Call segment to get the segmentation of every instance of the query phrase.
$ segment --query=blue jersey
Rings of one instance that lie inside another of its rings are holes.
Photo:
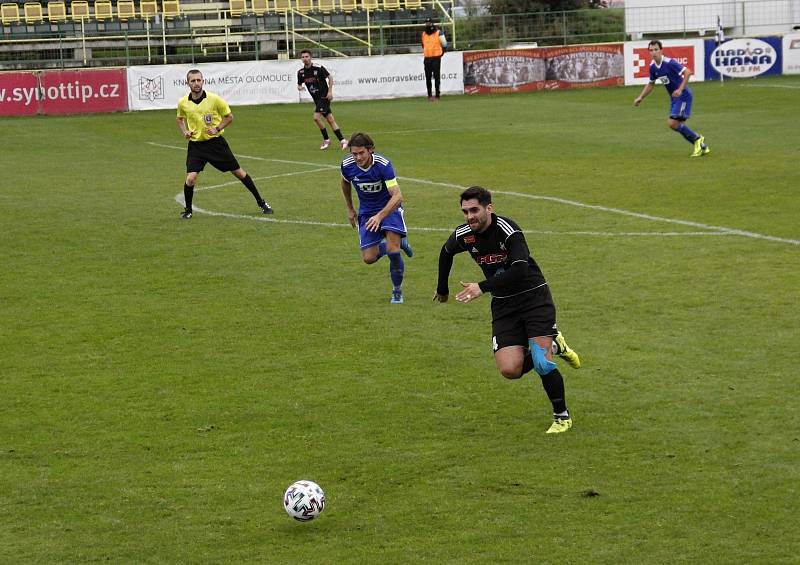
[[[655,61],[652,61],[649,68],[650,82],[655,83],[663,84],[670,95],[679,87],[683,79],[682,74],[685,69],[679,62],[671,58],[664,56],[661,61],[661,65],[656,65]],[[681,95],[681,98],[692,98],[692,93],[687,84]]]
[[[380,154],[372,153],[372,165],[367,170],[360,168],[352,154],[347,156],[341,163],[341,172],[343,179],[351,184],[358,194],[359,206],[359,215],[367,214],[372,215],[383,209],[391,198],[388,188],[398,185],[393,167],[390,160]]]

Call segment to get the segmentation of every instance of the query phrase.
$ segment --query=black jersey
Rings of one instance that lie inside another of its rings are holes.
[[[328,93],[328,84],[327,79],[330,75],[324,66],[312,64],[310,68],[302,67],[297,74],[297,85],[305,84],[306,88],[314,100],[326,97]]]
[[[442,248],[440,254],[437,294],[449,295],[448,280],[454,255],[465,251],[469,253],[482,270],[486,280],[478,284],[483,292],[491,292],[495,298],[507,298],[546,285],[546,281],[539,267],[531,256],[523,233],[518,225],[511,219],[492,214],[492,223],[483,233],[474,232],[467,223],[456,228]]]

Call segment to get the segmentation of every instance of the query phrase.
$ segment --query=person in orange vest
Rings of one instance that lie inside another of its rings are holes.
[[[444,33],[437,29],[432,20],[428,18],[425,23],[425,29],[421,36],[424,60],[425,78],[429,102],[438,101],[440,97],[441,59],[447,46],[447,42]],[[432,87],[432,78],[434,79],[435,85],[435,99]]]

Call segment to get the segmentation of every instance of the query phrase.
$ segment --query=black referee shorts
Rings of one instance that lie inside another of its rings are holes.
[[[186,165],[187,173],[192,172],[201,172],[207,163],[209,163],[218,170],[224,172],[237,170],[241,167],[223,136],[218,136],[205,141],[189,141],[187,154]]]
[[[543,336],[555,336],[558,332],[556,324],[556,308],[550,292],[549,286],[545,285],[538,288],[510,298],[493,298],[491,303],[492,315],[493,347],[494,351],[505,347],[517,345],[527,347],[529,338]]]
[[[327,98],[322,97],[314,99],[315,107],[315,112],[319,113],[323,116],[327,116],[331,113],[330,102]]]

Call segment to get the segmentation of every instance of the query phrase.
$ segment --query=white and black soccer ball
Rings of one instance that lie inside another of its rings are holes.
[[[289,515],[296,520],[301,521],[308,521],[312,520],[321,514],[324,509],[326,500],[324,492],[320,486],[313,481],[305,480],[300,480],[290,485],[285,492],[283,500],[284,508]]]

